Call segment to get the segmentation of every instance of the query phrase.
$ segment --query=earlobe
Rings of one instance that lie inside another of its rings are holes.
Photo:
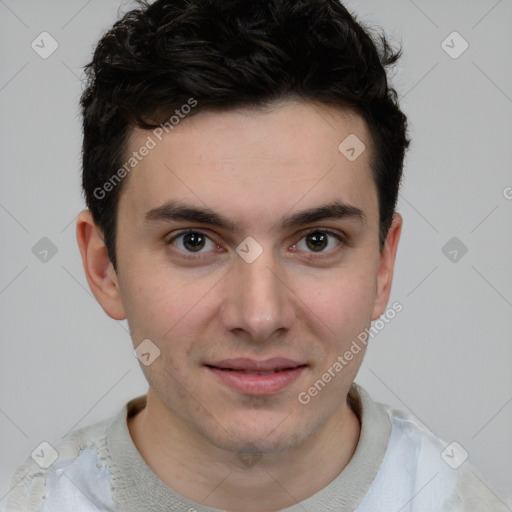
[[[389,300],[392,282],[395,261],[403,220],[400,214],[395,213],[392,220],[380,258],[379,267],[377,275],[376,292],[376,297],[372,317],[372,321],[376,320],[384,313]]]
[[[111,317],[117,320],[123,320],[126,316],[122,302],[116,273],[110,261],[101,231],[96,224],[89,210],[84,210],[79,215],[77,221],[76,235],[83,263],[85,273],[90,289],[97,300],[106,313]]]

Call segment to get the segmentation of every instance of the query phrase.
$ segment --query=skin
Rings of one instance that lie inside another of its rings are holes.
[[[184,120],[157,144],[130,174],[121,194],[118,214],[117,273],[110,264],[101,233],[87,210],[79,214],[77,236],[90,288],[106,313],[114,319],[128,319],[134,347],[148,338],[162,351],[150,366],[140,365],[149,383],[146,407],[127,424],[139,453],[163,482],[193,501],[228,511],[263,512],[292,506],[328,485],[347,466],[360,438],[360,423],[345,399],[364,357],[364,348],[306,406],[297,399],[300,392],[307,391],[349,347],[358,334],[386,311],[403,218],[395,213],[383,250],[379,251],[377,190],[369,166],[371,142],[364,119],[345,110],[292,100],[261,111],[202,112]],[[268,397],[245,394],[226,386],[205,364],[236,356],[260,360],[283,356],[308,365],[296,381]],[[170,201],[210,209],[227,217],[237,230],[180,220],[145,221],[146,213]],[[281,230],[282,217],[339,200],[362,210],[366,220],[355,218],[327,219]],[[351,163],[337,148],[349,134],[356,134],[368,149]],[[245,262],[235,250],[248,235],[257,241],[264,252],[252,263]],[[192,227],[208,237],[199,253],[191,252],[181,231]],[[310,229],[345,234],[345,242],[330,235],[325,246],[311,249]],[[134,128],[127,154],[142,146],[150,133]]]

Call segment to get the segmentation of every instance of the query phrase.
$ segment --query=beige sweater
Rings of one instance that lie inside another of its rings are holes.
[[[373,401],[363,389],[354,383],[349,396],[350,402],[361,421],[361,435],[355,452],[350,462],[334,481],[309,498],[282,512],[508,512],[512,510],[505,501],[492,491],[478,472],[466,461],[459,465],[461,458],[456,446],[449,445],[435,436],[414,417]],[[4,501],[2,512],[86,512],[101,510],[116,512],[166,512],[170,511],[195,512],[221,512],[185,498],[163,483],[145,462],[132,441],[127,425],[127,418],[145,406],[145,395],[131,401],[113,418],[71,433],[55,446],[59,456],[47,469],[42,469],[31,457],[18,469],[12,480],[13,489]]]

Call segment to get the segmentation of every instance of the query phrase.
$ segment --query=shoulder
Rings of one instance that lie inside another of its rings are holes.
[[[468,460],[468,452],[457,442],[449,443],[437,436],[416,417],[383,404],[378,404],[388,415],[392,428],[387,454],[389,466],[393,465],[396,470],[398,464],[404,481],[414,482],[414,500],[431,504],[435,502],[441,512],[486,512],[490,510],[497,512],[512,512],[506,502],[495,493],[480,474]],[[424,509],[421,505],[411,510],[427,510],[429,505]]]
[[[505,498],[496,493],[477,469],[470,464],[465,464],[460,470],[455,492],[459,499],[463,505],[462,511],[481,512],[486,512],[490,510],[494,512],[512,512],[512,501],[506,502]]]
[[[106,461],[108,454],[106,447],[106,433],[114,418],[110,418],[89,426],[71,432],[53,446],[47,443],[43,445],[16,470],[11,480],[11,490],[6,499],[6,508],[2,512],[24,511],[30,512],[66,510],[54,507],[56,502],[65,507],[66,499],[77,499],[77,490],[80,486],[80,481],[85,479],[87,484],[92,483],[90,487],[104,494],[103,498],[108,500],[110,493],[108,487],[109,477],[104,473],[108,472]],[[89,509],[80,506],[77,501],[77,510],[85,511]],[[83,497],[84,504],[89,500],[86,493]],[[96,506],[90,502],[91,510],[97,510]]]

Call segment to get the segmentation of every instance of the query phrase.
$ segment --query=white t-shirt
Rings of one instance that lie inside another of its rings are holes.
[[[434,435],[414,417],[373,401],[363,388],[354,383],[349,394],[349,402],[361,421],[360,438],[352,459],[335,480],[314,495],[281,512],[511,512],[512,508],[491,490],[473,466],[467,461],[462,446],[446,443]],[[73,432],[62,439],[55,447],[59,455],[57,460],[46,469],[41,468],[31,457],[17,470],[12,480],[13,489],[4,501],[2,512],[94,512],[100,511],[123,512],[221,512],[185,498],[161,481],[145,462],[132,441],[127,425],[127,417],[132,416],[145,406],[145,395],[129,401],[115,417]]]

